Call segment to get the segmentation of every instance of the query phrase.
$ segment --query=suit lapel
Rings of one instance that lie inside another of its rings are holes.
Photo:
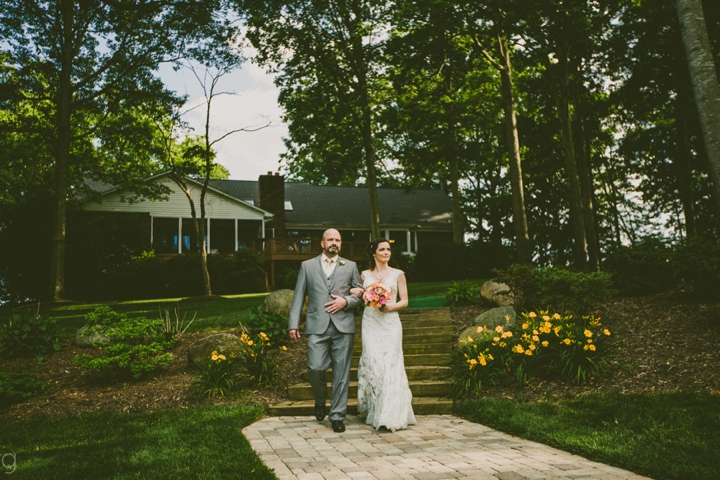
[[[334,287],[337,279],[339,274],[340,274],[339,270],[341,267],[340,261],[342,260],[338,255],[334,271],[330,278],[328,287],[331,291]]]

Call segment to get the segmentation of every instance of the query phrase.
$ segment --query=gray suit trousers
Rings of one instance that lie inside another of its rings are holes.
[[[332,365],[332,384],[330,412],[328,416],[330,420],[344,420],[346,415],[350,373],[353,351],[354,333],[341,333],[330,320],[327,330],[321,334],[309,334],[308,339],[308,369],[309,379],[316,403],[325,404],[327,393],[327,385],[324,372]]]

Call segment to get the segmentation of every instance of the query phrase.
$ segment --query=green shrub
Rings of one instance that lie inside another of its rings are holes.
[[[196,393],[198,399],[204,396],[214,397],[227,395],[235,388],[235,382],[233,378],[240,364],[240,360],[233,355],[225,355],[223,352],[213,351],[210,357],[203,362],[195,362],[194,365],[199,374],[199,378],[195,381],[194,386]]]
[[[515,297],[515,303],[517,307],[524,310],[543,309],[559,311],[568,311],[583,315],[594,311],[598,305],[617,292],[614,290],[611,275],[605,272],[593,272],[589,273],[575,272],[559,268],[540,268],[524,265],[514,265],[503,271],[497,271],[497,280],[508,285],[511,289]]]
[[[47,393],[49,386],[48,382],[41,380],[23,371],[29,367],[26,364],[22,370],[11,373],[0,371],[0,404],[12,402],[23,399],[35,394],[43,394]]]
[[[40,361],[49,353],[60,349],[60,341],[58,335],[59,328],[57,324],[57,320],[40,314],[27,307],[19,314],[12,317],[7,324],[0,326],[0,355],[7,357],[24,357],[31,356]]]
[[[295,286],[297,282],[298,274],[298,269],[292,268],[285,268],[279,272],[275,279],[277,284],[279,288],[282,288],[294,290]]]
[[[242,330],[246,330],[249,335],[254,336],[258,335],[262,333],[267,336],[272,343],[278,345],[286,343],[288,330],[289,319],[285,316],[264,311],[263,303],[256,307],[249,309],[248,319],[240,324]]]
[[[174,347],[178,339],[163,333],[164,321],[160,319],[150,319],[143,317],[129,318],[124,314],[118,313],[107,307],[100,307],[85,316],[88,334],[94,332],[107,336],[111,341],[110,345],[98,347],[99,357],[86,354],[77,355],[74,360],[77,366],[97,371],[100,375],[117,376],[124,376],[130,374],[135,378],[139,378],[153,371],[157,368],[169,365],[172,361],[172,355],[167,352]]]
[[[700,238],[694,238],[679,246],[673,254],[671,263],[676,278],[683,280],[691,285],[695,293],[702,297],[713,299],[720,298],[720,243],[716,240],[712,240]]]
[[[449,287],[445,296],[452,306],[467,304],[472,302],[476,296],[476,292],[477,288],[475,284],[467,280],[459,282],[453,281],[453,285]]]
[[[256,336],[251,336],[246,333],[241,334],[241,340],[246,346],[242,354],[242,367],[256,384],[272,386],[275,380],[279,367],[277,360],[277,350],[273,349],[269,337],[263,332],[259,332]],[[280,350],[286,350],[286,346],[279,346]]]
[[[661,292],[673,287],[676,282],[674,278],[670,261],[672,254],[671,248],[659,239],[653,237],[649,237],[633,245],[619,247],[609,253],[603,264],[606,271],[611,273],[614,285],[621,294],[628,295],[643,295]]]
[[[145,252],[138,256],[134,256],[124,263],[109,268],[101,279],[98,296],[104,299],[129,299],[183,297],[202,295],[204,291],[201,275],[201,259],[199,254],[189,254],[179,255],[168,258],[156,258],[152,252]],[[249,249],[242,249],[231,255],[208,255],[208,270],[211,282],[211,288],[214,294],[231,294],[255,292],[260,291],[260,283],[262,260],[255,252]]]
[[[480,278],[487,278],[494,269],[505,268],[511,264],[512,256],[509,247],[499,246],[488,243],[472,242],[466,245],[460,245],[449,243],[423,246],[418,252],[415,257],[413,266],[409,276],[411,280],[420,281],[436,281],[451,280],[459,278],[473,279]]]
[[[560,375],[584,384],[605,369],[605,338],[610,335],[610,331],[602,327],[599,318],[588,316],[578,316],[531,312],[518,317],[516,325],[496,327],[493,331],[478,326],[478,335],[460,340],[458,348],[454,350],[451,363],[452,373],[452,391],[456,397],[479,395],[482,383],[486,381],[493,383],[514,378],[520,387],[535,377],[549,377]]]

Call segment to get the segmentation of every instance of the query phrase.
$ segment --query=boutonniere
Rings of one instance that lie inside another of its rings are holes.
[[[338,266],[343,266],[345,265],[345,261],[343,260],[339,260],[338,264],[340,265]]]

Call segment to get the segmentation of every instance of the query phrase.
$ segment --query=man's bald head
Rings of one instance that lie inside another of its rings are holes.
[[[339,231],[335,229],[329,229],[324,232],[322,237],[321,246],[325,255],[332,258],[339,253],[341,246],[341,237]]]

